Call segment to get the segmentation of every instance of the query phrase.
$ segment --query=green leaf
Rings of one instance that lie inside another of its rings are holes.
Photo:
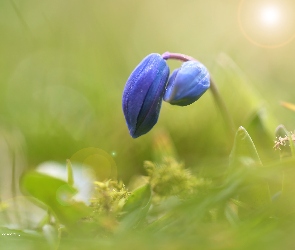
[[[151,186],[148,184],[138,188],[132,192],[132,193],[128,198],[123,208],[123,211],[129,213],[127,212],[131,212],[137,209],[141,209],[145,207],[149,202],[151,198]]]
[[[21,180],[21,185],[23,192],[28,194],[37,199],[37,202],[33,199],[38,206],[44,207],[48,207],[58,219],[62,223],[66,225],[71,225],[75,223],[80,219],[84,217],[89,214],[90,210],[85,204],[81,202],[77,202],[72,199],[73,195],[75,195],[77,191],[65,181],[46,175],[33,171],[25,174]]]
[[[250,136],[246,130],[242,127],[240,127],[236,134],[234,145],[232,151],[230,155],[230,161],[229,174],[231,175],[235,172],[242,168],[247,170],[245,179],[242,185],[241,191],[237,198],[240,201],[248,206],[248,210],[243,207],[239,210],[241,215],[244,216],[259,209],[264,208],[271,202],[268,184],[264,179],[257,175],[257,168],[262,167],[262,163],[261,162],[255,146]]]
[[[251,166],[262,165],[261,161],[255,146],[251,138],[246,130],[246,129],[241,126],[238,130],[235,137],[234,145],[229,158],[230,158],[230,168],[234,168],[241,165],[244,166],[250,167]]]
[[[151,186],[148,184],[145,185],[133,191],[133,192],[129,197],[125,204],[123,208],[123,212],[125,212],[125,213],[118,228],[117,232],[122,232],[127,229],[133,229],[140,224],[141,221],[143,221],[147,214],[149,210],[151,202],[151,194],[152,196]]]

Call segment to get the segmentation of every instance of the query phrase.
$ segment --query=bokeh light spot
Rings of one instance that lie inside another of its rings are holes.
[[[96,180],[103,181],[109,179],[116,180],[117,178],[117,169],[116,164],[112,156],[105,151],[101,149],[92,147],[88,147],[90,148],[85,148],[80,150],[73,155],[70,159],[73,164],[73,162],[82,163],[82,164],[86,171],[92,170],[95,175]]]
[[[279,24],[281,16],[280,10],[275,6],[267,6],[263,8],[261,12],[261,19],[262,23],[268,26],[274,26],[278,24]]]

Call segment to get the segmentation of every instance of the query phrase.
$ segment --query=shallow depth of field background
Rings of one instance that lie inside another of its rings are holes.
[[[290,131],[295,129],[295,114],[279,105],[281,101],[295,102],[294,87],[295,75],[294,66],[295,44],[295,21],[295,3],[291,1],[239,1],[235,0],[179,1],[91,0],[77,1],[1,0],[0,5],[0,136],[1,145],[0,158],[2,176],[16,163],[20,169],[33,168],[45,161],[57,161],[63,163],[75,153],[83,148],[94,147],[104,150],[115,160],[120,178],[127,181],[135,174],[143,173],[143,160],[153,160],[157,154],[157,145],[168,138],[172,141],[179,158],[190,168],[197,169],[204,163],[209,165],[226,160],[233,142],[228,136],[220,114],[209,91],[197,102],[187,107],[178,107],[163,103],[158,123],[150,133],[134,140],[129,135],[122,111],[121,102],[122,92],[127,78],[138,63],[149,53],[179,52],[195,57],[206,65],[216,82],[237,126],[245,126],[250,116],[260,109],[269,121],[269,131],[273,134],[277,125],[283,123]],[[255,16],[258,8],[269,3],[279,4],[285,12],[281,15],[285,21],[271,27],[260,23],[260,19]],[[179,66],[179,62],[168,62],[172,70]],[[274,151],[269,145],[270,155]]]

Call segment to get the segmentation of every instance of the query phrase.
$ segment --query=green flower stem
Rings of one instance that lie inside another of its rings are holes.
[[[223,99],[220,94],[216,84],[213,80],[211,76],[210,77],[210,88],[217,106],[219,107],[221,113],[231,138],[233,140],[235,135],[236,129],[236,127]],[[194,58],[183,54],[177,53],[164,52],[166,53],[162,54],[163,59],[167,60],[170,59],[178,60],[183,62],[190,61],[198,61]]]
[[[211,76],[210,77],[210,86],[211,92],[213,96],[217,106],[219,107],[221,113],[229,133],[232,140],[234,139],[236,131],[237,130],[231,115],[228,110],[224,101],[220,94],[216,84],[213,80]]]

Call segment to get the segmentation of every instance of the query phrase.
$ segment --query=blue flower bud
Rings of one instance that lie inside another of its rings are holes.
[[[134,138],[138,137],[150,131],[157,122],[166,85],[169,75],[170,70],[165,60],[158,54],[153,53],[144,58],[141,63],[137,66],[128,79],[124,89],[122,105],[123,105],[123,110],[127,125],[131,136]]]
[[[187,61],[182,64],[181,68],[174,70],[172,74],[169,79],[163,99],[164,101],[168,102],[173,105],[185,106],[191,104],[200,98],[210,86],[210,76],[208,71],[204,65],[199,62],[195,61]]]

